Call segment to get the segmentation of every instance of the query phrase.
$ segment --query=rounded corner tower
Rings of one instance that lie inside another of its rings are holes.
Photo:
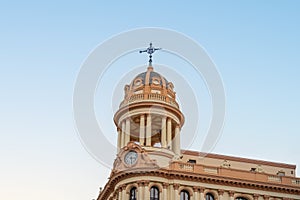
[[[287,164],[229,156],[187,150],[181,151],[180,146],[180,132],[184,122],[184,117],[176,100],[176,94],[174,90],[174,85],[163,76],[155,71],[152,66],[151,55],[155,50],[150,43],[150,48],[141,52],[147,52],[150,56],[149,66],[146,71],[137,75],[129,84],[124,87],[124,98],[114,116],[114,121],[118,131],[118,152],[114,161],[113,168],[105,186],[100,192],[97,200],[225,200],[283,200],[300,199],[300,178],[295,177],[296,166]]]
[[[177,101],[173,83],[168,81],[164,76],[154,71],[153,67],[150,62],[147,71],[139,74],[131,81],[129,85],[125,85],[124,90],[124,98],[114,116],[114,122],[117,127],[118,133],[118,153],[123,149],[128,147],[129,144],[134,144],[140,146],[149,155],[151,159],[155,159],[160,167],[167,165],[170,161],[180,157],[180,130],[184,123],[184,116],[180,110]]]

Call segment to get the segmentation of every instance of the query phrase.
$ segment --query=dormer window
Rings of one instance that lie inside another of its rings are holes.
[[[153,77],[152,79],[152,83],[156,85],[159,85],[160,83],[160,79],[156,77]]]
[[[190,159],[189,158],[188,163],[196,164],[196,160]]]
[[[142,84],[142,80],[140,79],[136,79],[134,82],[134,86],[137,87],[141,85]]]
[[[277,174],[277,176],[285,176],[285,172],[283,171],[278,171]]]

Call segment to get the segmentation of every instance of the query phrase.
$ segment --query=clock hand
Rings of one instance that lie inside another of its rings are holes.
[[[133,163],[132,159],[133,159],[132,155],[130,158],[131,162],[131,165]]]

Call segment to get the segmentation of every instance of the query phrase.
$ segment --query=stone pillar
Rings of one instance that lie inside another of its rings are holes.
[[[121,148],[125,146],[125,134],[126,136],[125,131],[125,123],[123,120],[122,124],[121,137]]]
[[[151,146],[151,142],[152,128],[152,121],[151,116],[149,113],[147,116],[147,126],[146,130],[147,128],[146,133],[146,146]]]
[[[223,198],[224,190],[220,190],[222,189],[218,190],[219,200],[223,200]]]
[[[149,185],[149,181],[145,181],[144,184],[144,198],[141,199],[150,199],[150,194]]]
[[[179,125],[176,125],[175,132],[175,136],[173,140],[173,150],[176,155],[180,155],[181,154],[180,151],[180,130]]]
[[[126,200],[126,186],[124,186],[126,185],[122,186],[122,200]]]
[[[200,192],[199,196],[201,197],[198,199],[203,200],[205,199],[204,196],[204,188],[200,188],[199,190]]]
[[[172,148],[172,125],[171,120],[169,117],[167,120],[167,145],[171,151]]]
[[[174,200],[180,200],[180,195],[178,190],[180,185],[178,184],[174,184]]]
[[[171,185],[169,187],[169,199],[167,200],[174,200],[175,198],[175,194],[174,187],[175,186]]]
[[[143,182],[141,181],[139,181],[137,182],[138,186],[138,192],[137,196],[138,194],[137,199],[144,199],[143,196]]]
[[[145,117],[146,116],[142,115],[140,117],[140,130],[139,141],[141,146],[144,146],[145,144]]]
[[[164,116],[162,117],[161,130],[161,145],[163,148],[167,148],[166,133],[166,117]]]
[[[118,134],[117,145],[117,152],[118,154],[121,148],[121,146],[122,134],[121,136],[122,133],[120,129],[118,127],[117,130]]]
[[[126,119],[125,132],[125,145],[127,145],[127,144],[130,140],[130,118],[128,118]]]
[[[269,200],[270,196],[266,195],[264,195],[264,200]]]
[[[168,190],[167,189],[169,185],[168,183],[163,183],[163,187],[162,198],[163,200],[167,200],[168,198],[168,193],[167,195]]]
[[[118,190],[118,200],[122,200],[122,189],[121,186]]]
[[[234,200],[234,191],[229,191],[230,200]]]
[[[259,196],[259,194],[253,194],[253,198],[254,200],[258,200]]]
[[[198,187],[193,187],[194,194],[193,197],[194,195],[194,200],[199,200],[199,191],[198,193],[199,189]]]

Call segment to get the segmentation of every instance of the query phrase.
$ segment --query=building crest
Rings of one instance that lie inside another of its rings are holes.
[[[156,169],[159,167],[156,162],[156,160],[151,159],[142,147],[134,142],[130,142],[124,147],[123,147],[117,155],[116,159],[115,159],[113,167],[112,174],[115,174],[122,171],[128,171],[143,170],[141,171],[147,170],[151,170]]]

